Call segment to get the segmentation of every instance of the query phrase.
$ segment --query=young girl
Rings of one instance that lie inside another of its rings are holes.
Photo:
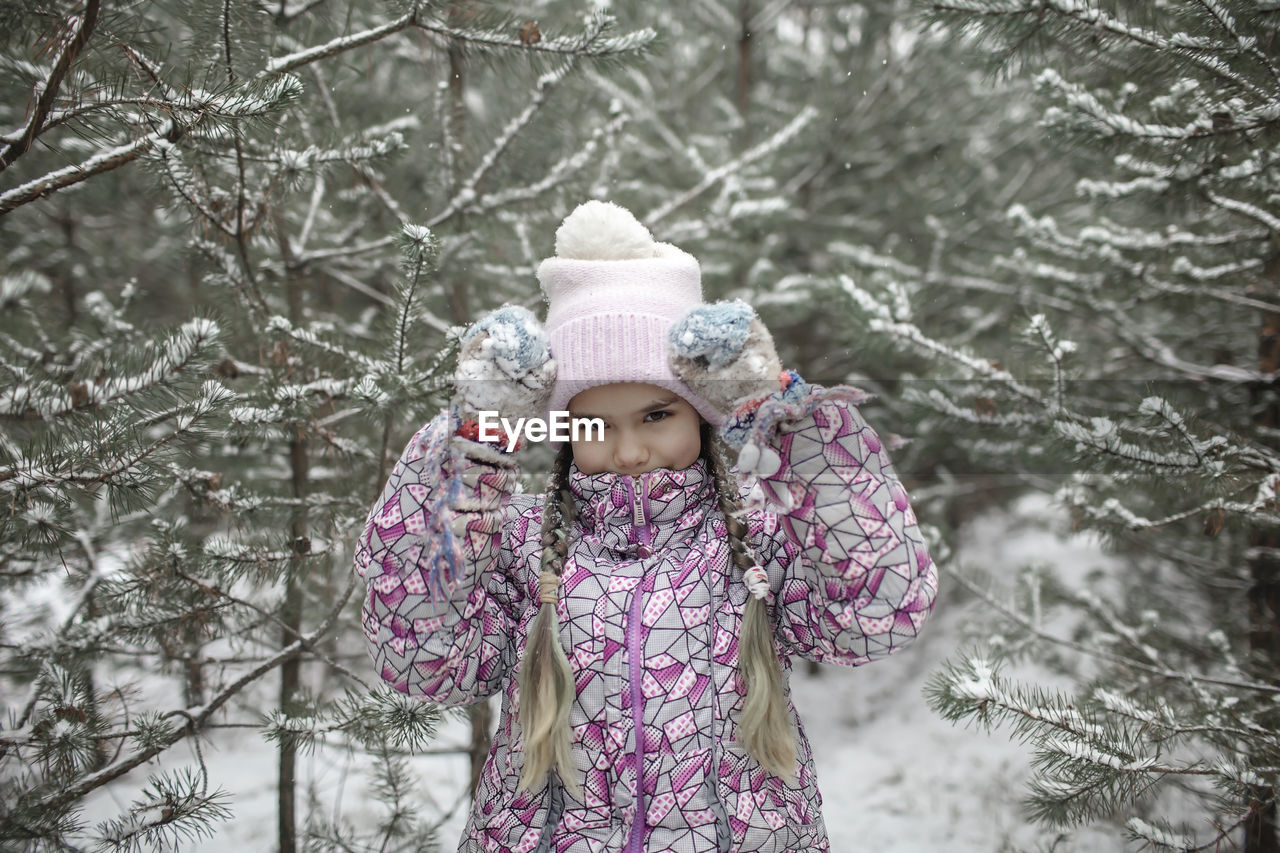
[[[570,214],[557,233],[557,252],[537,272],[549,305],[545,331],[525,309],[505,307],[478,322],[464,338],[456,379],[460,403],[416,433],[396,466],[358,544],[355,567],[370,585],[363,621],[377,670],[397,690],[445,705],[464,705],[502,691],[501,717],[459,850],[600,853],[828,850],[811,750],[790,698],[788,679],[792,657],[853,666],[893,653],[914,638],[932,608],[938,580],[910,506],[879,439],[857,412],[861,393],[849,387],[823,389],[781,370],[767,330],[744,303],[702,304],[698,262],[672,246],[656,243],[627,210],[591,201]],[[519,473],[504,436],[488,443],[479,412],[494,410],[509,420],[567,410],[577,423],[600,419],[604,431],[562,444],[546,495],[512,494]],[[722,443],[738,449],[736,474],[725,458]]]

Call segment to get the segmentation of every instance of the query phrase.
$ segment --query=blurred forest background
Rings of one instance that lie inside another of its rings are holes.
[[[927,699],[938,714],[1026,740],[1037,757],[1026,812],[1051,837],[1103,821],[1132,849],[1275,851],[1280,752],[1280,400],[1280,172],[1280,4],[1271,0],[694,0],[680,4],[370,0],[224,0],[220,3],[0,1],[0,562],[0,842],[9,850],[154,849],[212,838],[234,817],[225,784],[207,772],[200,746],[248,726],[276,753],[276,824],[262,850],[426,850],[433,826],[408,759],[429,749],[441,713],[376,686],[362,644],[351,544],[404,441],[442,405],[459,327],[506,301],[542,310],[533,274],[565,213],[587,197],[611,198],[702,261],[707,299],[745,297],[772,328],[785,360],[812,381],[854,383],[876,394],[868,419],[908,440],[895,457],[933,539],[948,601],[984,601],[991,619],[931,682]],[[1048,495],[1076,528],[1101,534],[1126,571],[1069,585],[1042,564],[1001,578],[947,564],[950,543],[978,511],[1033,491]],[[366,754],[380,811],[361,824],[299,787],[299,756],[317,748]],[[484,706],[471,710],[475,753],[482,757],[489,720]],[[116,815],[88,819],[85,805],[110,789]],[[540,487],[540,458],[529,450],[528,489]],[[1009,675],[1030,661],[1047,681]]]

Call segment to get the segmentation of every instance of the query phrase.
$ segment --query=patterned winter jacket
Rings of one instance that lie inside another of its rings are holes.
[[[933,606],[938,580],[905,493],[876,434],[857,412],[855,390],[811,388],[772,436],[781,468],[758,481],[746,520],[757,558],[768,574],[770,607],[789,710],[798,731],[797,767],[792,780],[771,775],[737,742],[745,689],[738,668],[738,641],[747,594],[741,570],[733,569],[711,478],[702,460],[683,470],[658,469],[639,476],[570,473],[570,487],[579,509],[558,603],[560,637],[576,681],[577,699],[571,710],[572,756],[580,797],[552,777],[535,790],[516,793],[523,765],[517,670],[537,611],[542,496],[512,495],[501,514],[461,513],[451,522],[461,531],[463,572],[442,592],[431,589],[433,561],[447,559],[430,542],[434,515],[499,500],[514,471],[466,459],[460,464],[423,453],[449,422],[439,417],[413,437],[373,509],[356,553],[356,567],[369,585],[363,625],[380,676],[400,691],[446,705],[464,705],[502,691],[501,715],[460,851],[552,851],[556,853],[772,851],[829,850],[810,746],[791,702],[787,678],[792,657],[855,666],[894,652],[914,638]],[[442,503],[442,490],[452,487],[461,493]]]

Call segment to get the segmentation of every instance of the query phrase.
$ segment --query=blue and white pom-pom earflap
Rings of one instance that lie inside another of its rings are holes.
[[[690,359],[705,358],[710,368],[722,368],[737,360],[742,354],[756,312],[747,304],[739,299],[703,305],[685,314],[670,332],[670,342],[673,354]]]

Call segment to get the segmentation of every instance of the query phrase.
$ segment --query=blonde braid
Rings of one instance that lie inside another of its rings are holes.
[[[747,690],[741,721],[741,738],[747,750],[769,773],[789,779],[795,778],[796,738],[784,701],[781,672],[775,650],[771,622],[766,602],[750,594],[746,603],[739,642],[739,665]],[[740,517],[741,502],[735,479],[725,459],[725,452],[718,438],[709,441],[704,438],[704,446],[714,481],[720,508],[725,518],[728,541],[734,565],[745,573],[757,565],[747,546],[748,529]]]
[[[565,444],[555,460],[544,505],[540,540],[542,547],[539,582],[541,604],[531,629],[520,671],[520,703],[518,713],[525,740],[525,760],[517,791],[529,790],[542,785],[547,772],[556,770],[567,788],[576,796],[581,792],[571,760],[569,714],[576,691],[566,654],[560,642],[556,601],[558,588],[568,554],[568,534],[574,515],[574,503],[568,487],[568,470],[572,456],[571,445]]]

